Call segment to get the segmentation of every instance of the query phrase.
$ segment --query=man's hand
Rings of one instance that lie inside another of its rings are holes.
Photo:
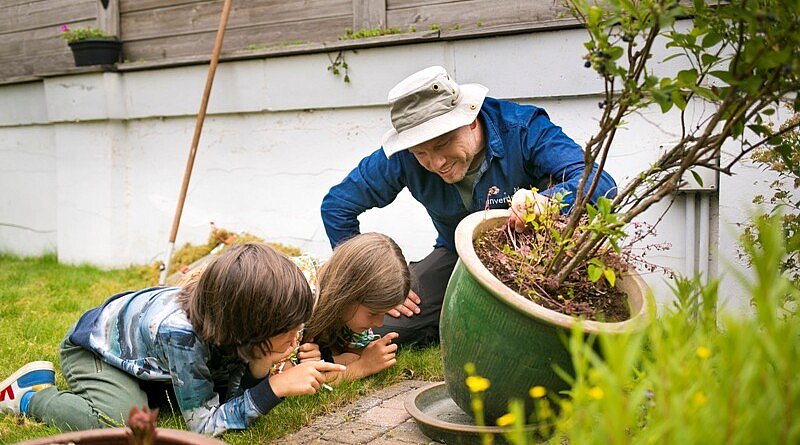
[[[303,343],[299,348],[297,357],[301,363],[308,361],[318,361],[322,360],[321,352],[319,346],[315,343]]]
[[[392,309],[386,313],[394,318],[398,318],[402,315],[409,317],[420,313],[420,309],[418,305],[422,302],[420,298],[413,290],[410,290],[408,296],[404,302],[393,309]]]
[[[395,364],[396,362],[396,353],[398,348],[397,344],[393,344],[392,340],[398,338],[399,334],[391,331],[379,339],[369,343],[363,350],[358,360],[350,366],[356,369],[350,369],[355,372],[357,378],[365,377],[379,372]]]
[[[525,217],[529,215],[539,215],[548,211],[557,203],[548,197],[535,192],[529,189],[520,189],[512,196],[511,211],[508,220],[508,225],[518,233],[524,231],[526,224]]]
[[[320,361],[307,361],[289,369],[280,374],[273,376],[269,379],[269,383],[275,395],[282,398],[287,396],[291,396],[305,394],[313,394],[320,388],[322,384],[327,382],[329,378],[336,377],[328,375],[331,373],[337,373],[346,371],[346,367],[342,365]]]

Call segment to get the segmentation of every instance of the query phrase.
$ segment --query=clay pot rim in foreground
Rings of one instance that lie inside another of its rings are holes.
[[[647,296],[649,291],[647,286],[636,272],[628,272],[617,279],[618,286],[624,283],[631,307],[631,316],[628,320],[611,323],[579,319],[544,307],[513,291],[488,271],[477,256],[473,244],[474,240],[487,229],[498,226],[506,221],[510,213],[510,209],[493,209],[473,213],[464,218],[458,225],[455,234],[456,249],[460,260],[472,275],[482,286],[499,299],[519,312],[546,323],[569,329],[579,323],[584,331],[590,333],[618,333],[638,331],[647,325],[653,313],[652,304]]]
[[[76,444],[94,444],[107,443],[111,440],[123,443],[127,443],[129,429],[124,427],[110,428],[68,432],[52,436],[43,437],[19,443],[19,445],[40,445],[63,444],[75,443]],[[221,445],[225,443],[215,438],[188,431],[163,428],[157,428],[156,444],[193,445]]]

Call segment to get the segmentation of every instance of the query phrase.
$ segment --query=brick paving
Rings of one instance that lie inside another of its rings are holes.
[[[419,445],[438,444],[422,433],[404,408],[404,400],[414,390],[430,384],[430,382],[412,380],[402,382],[360,399],[327,415],[319,417],[310,425],[280,440],[284,444],[304,444],[333,445],[338,444],[361,445],[365,444],[378,445]]]

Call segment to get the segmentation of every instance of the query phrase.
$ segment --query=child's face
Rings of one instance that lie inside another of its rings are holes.
[[[284,333],[271,337],[270,342],[272,346],[272,351],[270,354],[270,359],[273,363],[279,361],[292,353],[292,352],[298,345],[300,335],[299,334],[304,326],[302,324]]]
[[[391,308],[382,310],[378,309],[372,309],[361,304],[358,304],[353,314],[345,323],[347,327],[356,332],[361,332],[374,327],[381,327],[383,324],[384,317]]]

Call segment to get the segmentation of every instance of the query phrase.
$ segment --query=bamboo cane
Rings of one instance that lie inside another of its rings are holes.
[[[197,118],[190,151],[186,166],[172,226],[170,237],[158,284],[165,285],[172,255],[188,187],[203,125],[215,73],[222,46],[225,31],[231,7],[232,0],[225,0],[211,58],[204,91],[200,108]]]

